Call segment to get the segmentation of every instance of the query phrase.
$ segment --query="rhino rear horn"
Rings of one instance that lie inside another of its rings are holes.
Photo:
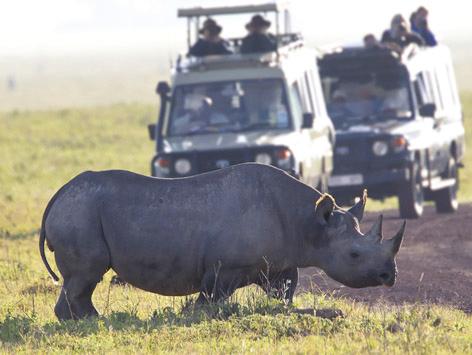
[[[352,207],[347,211],[356,217],[359,222],[362,220],[367,199],[367,191],[368,190],[364,189],[362,198]]]
[[[400,229],[396,234],[394,237],[387,241],[389,247],[393,255],[397,254],[401,246],[403,239],[406,225],[406,221],[404,221]]]
[[[378,243],[382,241],[383,237],[382,229],[383,221],[383,215],[381,214],[368,233],[366,234],[368,239],[373,242]]]

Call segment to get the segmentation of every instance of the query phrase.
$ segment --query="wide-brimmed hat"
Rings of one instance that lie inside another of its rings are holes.
[[[262,28],[266,27],[267,28],[271,26],[271,22],[265,19],[260,15],[256,15],[252,17],[250,22],[246,24],[246,29],[253,28]]]
[[[219,25],[218,25],[216,21],[210,18],[209,18],[204,21],[203,26],[199,31],[200,34],[203,34],[206,30],[210,31],[211,34],[215,34],[216,35],[222,32],[222,27]]]

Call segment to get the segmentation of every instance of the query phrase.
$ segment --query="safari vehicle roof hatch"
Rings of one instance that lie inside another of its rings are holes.
[[[247,68],[264,67],[275,67],[283,60],[287,58],[293,52],[304,46],[303,40],[299,34],[278,35],[279,48],[277,52],[245,54],[236,54],[219,56],[195,57],[189,57],[187,58],[180,56],[177,61],[176,72],[185,72],[214,70],[225,69]]]
[[[273,13],[275,16],[277,51],[266,53],[242,54],[238,53],[238,49],[242,42],[242,38],[229,38],[227,40],[235,51],[233,55],[225,55],[201,57],[197,58],[193,57],[179,56],[175,68],[177,72],[191,72],[224,69],[265,67],[273,67],[278,65],[282,59],[288,58],[290,54],[304,46],[302,36],[298,33],[290,33],[290,22],[289,1],[262,4],[203,8],[205,7],[197,7],[178,10],[178,17],[187,18],[187,40],[189,49],[193,40],[197,39],[199,26],[200,17],[206,17],[218,15],[237,15],[249,13]],[[282,13],[283,17],[283,29],[281,31],[279,17]]]
[[[197,7],[182,9],[178,9],[177,16],[180,18],[187,18],[187,45],[190,48],[192,42],[198,39],[198,32],[200,25],[200,17],[207,17],[221,15],[237,15],[251,13],[275,13],[275,22],[276,36],[278,39],[280,34],[288,34],[291,30],[289,6],[289,1],[277,1],[271,3],[252,5],[224,6],[225,7]],[[280,29],[280,14],[283,14],[283,20],[284,28],[282,32]],[[195,31],[192,31],[192,27],[194,27]]]
[[[362,47],[349,47],[343,48],[341,47],[335,48],[330,51],[325,52],[319,60],[320,68],[322,75],[330,75],[341,72],[376,71],[382,71],[388,68],[397,69],[403,66],[409,60],[414,57],[417,53],[421,51],[419,47],[415,45],[409,45],[401,54],[388,48],[378,48],[373,50]]]

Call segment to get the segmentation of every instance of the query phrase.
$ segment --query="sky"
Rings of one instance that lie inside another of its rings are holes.
[[[176,18],[177,8],[199,6],[221,6],[221,1],[209,0],[93,0],[0,0],[0,54],[29,56],[51,53],[86,53],[153,48],[170,55],[185,48],[185,20]],[[470,18],[471,2],[467,0],[394,0],[390,1],[378,0],[292,0],[292,21],[294,29],[301,31],[306,39],[319,45],[330,43],[351,43],[356,41],[366,33],[371,32],[379,35],[382,30],[387,27],[392,16],[396,13],[403,13],[406,17],[421,4],[430,9],[430,23],[438,37],[446,41],[453,41],[470,38],[472,34],[472,22]],[[244,34],[244,23],[248,20],[246,16],[230,19],[226,17],[217,18],[224,26],[223,35],[231,37]],[[241,1],[227,0],[224,5],[255,3],[255,1]]]

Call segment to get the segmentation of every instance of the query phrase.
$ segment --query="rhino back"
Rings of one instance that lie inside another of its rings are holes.
[[[103,236],[109,249],[112,267],[127,280],[139,287],[164,294],[183,294],[188,287],[188,293],[195,292],[205,271],[220,261],[225,268],[258,267],[267,259],[283,268],[293,263],[299,246],[296,234],[300,208],[296,208],[297,203],[312,194],[307,187],[276,169],[254,164],[247,164],[189,178],[175,179],[157,179],[122,171],[107,171],[88,174],[78,179],[68,199],[82,202],[90,210],[92,205],[98,215]]]

